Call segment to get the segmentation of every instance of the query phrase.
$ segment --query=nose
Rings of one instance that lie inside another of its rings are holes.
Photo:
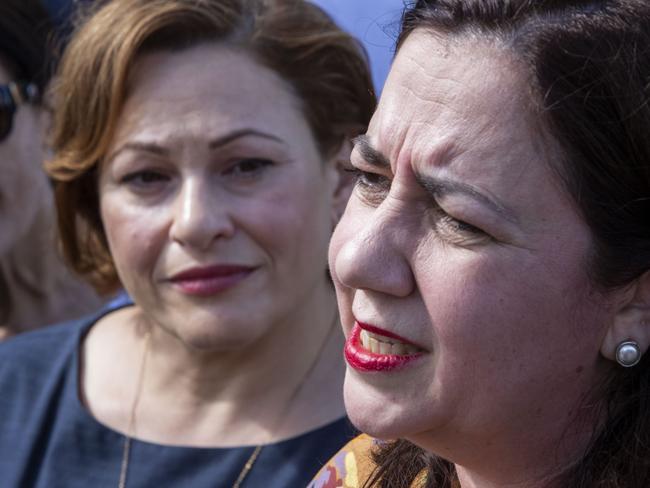
[[[350,288],[376,292],[397,297],[407,297],[415,290],[416,286],[411,267],[407,258],[410,233],[402,225],[399,214],[382,206],[356,216],[354,210],[349,207],[336,228],[332,241],[333,260],[332,267],[335,281],[344,286]]]
[[[230,237],[234,235],[235,227],[229,211],[230,207],[220,196],[219,190],[211,187],[205,179],[198,178],[185,181],[174,203],[173,221],[170,227],[170,238],[183,246],[206,251],[217,239]]]

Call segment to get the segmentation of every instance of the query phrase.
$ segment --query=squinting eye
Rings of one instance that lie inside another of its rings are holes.
[[[387,177],[380,174],[363,171],[357,168],[346,170],[353,174],[356,182],[356,186],[364,197],[372,204],[376,204],[381,203],[390,190],[391,186],[391,182]]]
[[[476,244],[491,239],[489,235],[478,227],[455,218],[445,213],[441,208],[435,209],[434,226],[437,234],[447,241],[461,245],[467,245]]]

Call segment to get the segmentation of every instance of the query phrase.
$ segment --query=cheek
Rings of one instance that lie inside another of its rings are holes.
[[[157,212],[150,212],[139,209],[135,211],[123,204],[110,198],[102,198],[100,207],[101,215],[111,254],[119,275],[124,285],[128,287],[129,282],[137,281],[134,279],[143,274],[148,275],[152,272],[165,241],[165,227],[159,223],[160,217]]]
[[[444,252],[435,262],[420,266],[429,272],[419,274],[420,289],[433,329],[439,355],[440,373],[444,375],[471,368],[477,380],[498,374],[502,381],[508,378],[508,383],[531,380],[541,381],[558,371],[575,369],[592,356],[597,355],[598,342],[596,333],[576,346],[576,338],[588,307],[585,299],[588,280],[578,265],[582,261],[576,254],[567,259],[542,259],[518,250],[511,253],[498,250],[494,252],[476,253],[461,251]]]

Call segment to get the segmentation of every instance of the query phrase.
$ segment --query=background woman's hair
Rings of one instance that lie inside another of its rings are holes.
[[[52,141],[55,156],[48,166],[49,173],[57,181],[56,196],[64,255],[71,266],[90,281],[99,291],[110,292],[120,285],[108,248],[99,213],[96,167],[105,155],[126,97],[130,71],[142,53],[158,50],[180,50],[205,42],[219,42],[251,55],[256,61],[274,71],[289,84],[302,104],[302,109],[323,157],[333,155],[345,138],[364,131],[375,107],[375,96],[365,54],[360,44],[342,30],[319,8],[303,0],[114,0],[106,3],[80,23],[63,57],[55,89],[55,113]]]
[[[0,5],[0,60],[10,70],[15,81],[23,81],[35,83],[43,93],[52,73],[53,61],[51,48],[53,28],[47,13],[38,0],[1,0]]]
[[[593,245],[589,268],[594,284],[603,290],[626,286],[650,270],[650,4],[644,0],[419,0],[404,12],[398,46],[417,28],[429,29],[444,37],[461,39],[466,35],[497,41],[512,52],[529,74],[533,102],[545,131],[559,143],[564,157],[555,167],[592,233]],[[647,353],[641,363],[632,369],[614,368],[610,376],[595,394],[600,400],[605,422],[595,430],[592,442],[583,457],[562,479],[562,486],[574,488],[642,488],[650,485],[650,361]],[[431,455],[401,439],[376,453],[377,470],[366,486],[409,487],[418,471],[425,469],[429,472],[427,486],[439,488],[457,486],[453,464]],[[409,460],[421,469],[406,468]]]

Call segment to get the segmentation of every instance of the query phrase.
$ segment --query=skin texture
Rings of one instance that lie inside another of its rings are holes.
[[[208,446],[262,442],[299,433],[337,418],[343,413],[341,395],[342,367],[328,368],[340,354],[334,291],[326,276],[328,242],[342,191],[337,159],[322,159],[294,95],[285,81],[244,54],[216,44],[205,44],[176,52],[160,51],[139,57],[132,74],[129,93],[107,156],[100,167],[99,187],[101,216],[120,279],[137,306],[111,315],[93,327],[86,343],[85,397],[96,418],[117,429],[125,431],[135,386],[114,381],[125,376],[114,373],[112,355],[120,351],[125,358],[124,373],[130,378],[142,361],[143,330],[152,331],[150,359],[138,414],[138,437],[156,442]],[[182,271],[210,265],[239,265],[254,270],[235,285],[207,297],[187,295],[169,279]],[[295,407],[303,414],[293,419],[287,412]],[[293,421],[281,428],[283,414]]]
[[[425,354],[402,369],[385,373],[363,373],[348,367],[345,383],[345,405],[354,423],[364,431],[381,438],[403,437],[456,463],[462,486],[552,486],[552,478],[581,453],[595,419],[583,402],[611,365],[598,354],[609,325],[614,321],[616,296],[605,296],[595,291],[587,276],[586,262],[591,243],[590,233],[552,169],[551,160],[559,154],[551,141],[536,131],[523,70],[502,46],[464,39],[444,42],[429,32],[415,30],[399,50],[366,137],[357,141],[350,160],[360,172],[354,192],[330,245],[330,263],[338,297],[344,330],[348,337],[356,320],[388,330],[420,346]]]

